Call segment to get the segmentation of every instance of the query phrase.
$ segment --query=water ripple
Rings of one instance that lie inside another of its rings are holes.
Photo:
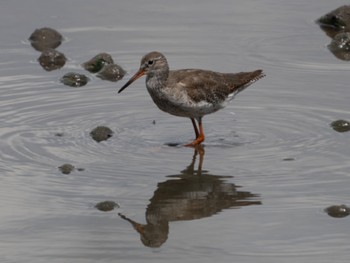
[[[318,38],[320,42],[316,42],[314,37],[311,41],[309,35],[297,34],[292,34],[279,37],[267,37],[255,38],[250,41],[247,41],[248,44],[242,49],[245,53],[247,58],[251,61],[255,61],[256,64],[265,65],[275,70],[302,71],[314,72],[319,73],[332,71],[337,72],[341,71],[346,72],[348,71],[350,67],[349,63],[345,63],[332,58],[332,56],[326,46],[327,39]]]

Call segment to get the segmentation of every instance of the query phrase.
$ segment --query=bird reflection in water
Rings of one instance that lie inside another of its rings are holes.
[[[230,178],[233,176],[218,176],[210,174],[206,171],[202,171],[202,166],[204,158],[204,147],[198,146],[194,149],[194,154],[190,165],[184,170],[179,173],[181,174],[167,176],[173,178],[157,184],[157,188],[147,207],[145,215],[147,224],[141,224],[136,222],[122,214],[119,213],[119,216],[130,223],[136,231],[140,234],[140,238],[143,244],[148,247],[159,247],[167,241],[169,230],[169,222],[187,220],[192,220],[209,217],[225,209],[232,208],[237,208],[250,205],[260,205],[259,196],[246,191],[237,191],[239,187],[230,182],[225,182],[224,178]],[[195,168],[196,159],[199,154],[199,161],[197,171]]]

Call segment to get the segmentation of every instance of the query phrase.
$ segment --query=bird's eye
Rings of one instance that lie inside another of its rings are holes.
[[[148,63],[148,65],[151,65],[155,62],[153,60],[149,60]]]

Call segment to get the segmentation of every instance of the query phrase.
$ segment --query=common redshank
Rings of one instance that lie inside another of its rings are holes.
[[[250,72],[230,73],[220,73],[207,70],[195,69],[190,69],[170,70],[168,64],[167,60],[162,53],[154,51],[147,54],[141,59],[141,64],[139,69],[136,73],[118,92],[119,94],[134,81],[144,75],[146,75],[146,86],[148,91],[154,102],[160,110],[176,116],[191,118],[196,137],[192,142],[184,146],[196,146],[202,143],[205,138],[202,123],[203,116],[217,111],[225,107],[228,102],[233,99],[235,95],[256,81],[265,76],[261,69]],[[196,120],[199,123],[197,128]]]

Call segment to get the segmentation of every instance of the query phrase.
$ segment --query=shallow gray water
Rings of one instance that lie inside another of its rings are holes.
[[[0,126],[0,188],[0,262],[294,262],[348,262],[350,253],[349,217],[339,219],[328,216],[322,209],[335,204],[349,204],[350,133],[337,133],[328,125],[335,119],[350,119],[349,63],[336,59],[325,46],[331,41],[313,21],[320,16],[342,5],[344,1],[271,1],[142,1],[27,1],[4,1],[0,3],[1,41],[0,58]],[[117,91],[137,69],[142,55],[153,50],[162,51],[167,57],[171,68],[202,68],[225,72],[234,72],[263,68],[267,76],[244,91],[225,109],[203,119],[206,135],[205,152],[196,155],[193,149],[182,147],[168,147],[167,143],[184,143],[194,138],[190,120],[168,115],[158,110],[147,93],[143,78],[119,95]],[[65,41],[58,49],[70,59],[61,70],[45,72],[36,61],[40,54],[32,48],[27,40],[34,29],[46,26],[53,27],[64,35]],[[116,62],[130,73],[119,83],[103,81],[83,70],[80,65],[101,51],[109,52]],[[72,88],[61,85],[59,78],[71,71],[87,74],[91,80],[86,87]],[[98,144],[89,137],[90,131],[98,125],[106,125],[114,131],[114,137]],[[101,212],[94,207],[96,203],[108,200],[116,201],[120,207],[110,212]],[[84,170],[62,175],[57,167],[68,162]],[[136,231],[130,223],[120,217],[118,212],[130,220],[143,236]]]

